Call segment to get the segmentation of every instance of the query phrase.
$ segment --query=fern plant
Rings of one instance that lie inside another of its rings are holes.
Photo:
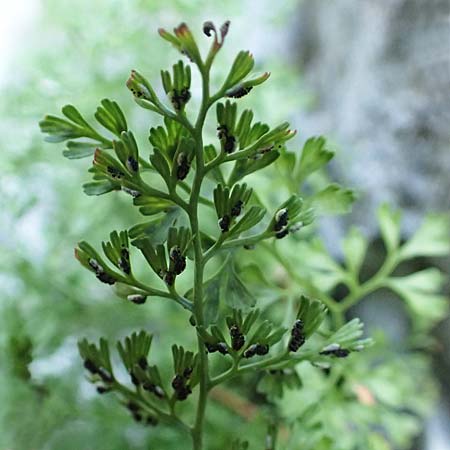
[[[85,241],[79,242],[74,255],[100,282],[112,286],[116,295],[142,309],[158,298],[176,303],[185,317],[186,328],[196,337],[196,348],[175,343],[172,348],[173,368],[170,375],[148,355],[155,340],[147,331],[134,332],[116,345],[123,368],[118,369],[110,353],[109,343],[102,337],[97,345],[85,339],[79,342],[79,351],[90,379],[100,394],[115,393],[132,418],[146,426],[165,424],[191,436],[193,450],[206,449],[204,421],[211,390],[230,381],[258,374],[260,391],[265,392],[272,409],[285,388],[298,389],[301,383],[296,367],[304,361],[324,371],[372,343],[370,339],[363,339],[362,323],[356,318],[345,324],[345,311],[365,295],[385,284],[402,292],[409,287],[388,276],[401,258],[414,256],[414,246],[398,248],[398,229],[386,211],[382,227],[389,253],[387,262],[373,280],[359,284],[358,273],[365,255],[366,242],[354,231],[345,242],[346,269],[341,268],[311,239],[314,214],[326,206],[343,213],[354,199],[353,192],[334,184],[305,195],[302,186],[311,175],[324,167],[333,156],[322,137],[307,140],[299,159],[286,149],[286,144],[295,134],[286,122],[274,127],[255,121],[252,110],[237,111],[240,98],[254,93],[269,77],[269,73],[253,76],[254,59],[248,51],[239,52],[222,84],[214,91],[210,82],[211,68],[228,32],[228,21],[217,29],[213,23],[205,22],[203,32],[212,42],[209,52],[203,57],[189,28],[184,23],[175,28],[173,34],[161,29],[158,34],[188,58],[179,61],[169,70],[161,71],[162,91],[157,91],[141,73],[133,70],[126,84],[138,105],[162,117],[162,124],[149,130],[150,153],[135,137],[116,101],[103,99],[94,116],[102,130],[92,126],[72,104],[62,107],[63,117],[47,116],[39,123],[49,142],[66,142],[65,156],[71,159],[93,157],[92,180],[83,187],[86,194],[95,196],[121,190],[148,220],[131,226],[128,230],[112,231],[100,251]],[[267,253],[285,269],[291,281],[283,313],[272,314],[261,288],[271,291],[274,298],[287,287],[273,282],[259,262]],[[254,191],[250,185],[253,175],[271,165],[278,169],[288,187],[285,200],[274,206],[270,193]],[[266,450],[274,449],[279,426],[288,423],[280,407],[269,419]],[[191,66],[197,67],[201,81],[200,103],[196,114],[189,109],[196,92],[191,88]],[[351,293],[341,302],[336,302],[328,292],[339,282],[347,283]],[[216,126],[216,137],[207,142],[208,121],[212,115]],[[248,447],[246,440],[235,439],[230,448],[241,450]],[[250,253],[254,262],[246,266],[241,263]]]

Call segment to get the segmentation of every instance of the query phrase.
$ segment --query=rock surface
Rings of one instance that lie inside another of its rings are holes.
[[[306,125],[312,133],[323,133],[334,138],[339,148],[339,164],[335,169],[339,177],[363,192],[364,200],[356,207],[357,221],[362,222],[371,217],[376,205],[387,200],[406,211],[407,231],[411,230],[425,211],[450,209],[450,2],[446,0],[388,0],[366,1],[342,0],[338,2],[319,1],[302,3],[298,14],[299,20],[296,47],[307,85],[317,98],[313,110],[305,114]]]

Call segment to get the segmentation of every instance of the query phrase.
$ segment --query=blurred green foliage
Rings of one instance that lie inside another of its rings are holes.
[[[183,333],[187,319],[171,304],[157,300],[143,310],[120,300],[106,287],[96,283],[74,260],[72,250],[80,237],[99,243],[110,229],[124,229],[137,222],[139,216],[125,197],[114,194],[96,199],[82,195],[81,184],[89,180],[84,160],[68,163],[56,146],[44,145],[36,125],[45,111],[58,111],[60,104],[75,103],[85,115],[95,111],[97,99],[112,96],[121,106],[143,144],[150,126],[158,125],[153,116],[140,113],[124,86],[130,68],[136,68],[156,78],[178,55],[163,45],[152,45],[157,27],[188,20],[194,29],[208,18],[238,22],[222,55],[226,68],[244,36],[255,36],[251,27],[282,33],[295,8],[295,1],[282,1],[275,14],[254,12],[255,2],[217,2],[178,0],[155,2],[149,0],[78,2],[44,0],[30,40],[40,43],[17,57],[15,75],[2,93],[0,133],[0,145],[3,150],[0,206],[2,210],[0,268],[1,295],[0,345],[7,350],[0,360],[0,448],[15,450],[53,449],[57,450],[179,448],[179,433],[165,426],[148,430],[134,423],[112,398],[98,396],[84,379],[75,344],[81,336],[119,338],[141,327],[152,332],[158,345],[154,345],[151,357],[169,366],[169,346],[175,341],[190,346],[192,337]],[[301,364],[287,379],[280,396],[268,392],[273,385],[278,391],[280,384],[261,379],[262,375],[246,377],[242,383],[230,382],[229,391],[249,394],[252,402],[242,409],[237,402],[216,400],[209,406],[206,427],[216,433],[208,442],[210,450],[230,448],[230,435],[241,436],[250,428],[253,442],[264,443],[267,418],[288,420],[277,439],[281,449],[406,449],[419,430],[421,421],[430,409],[436,392],[426,354],[430,347],[429,328],[446,314],[446,300],[438,293],[443,275],[432,269],[423,272],[389,282],[391,288],[407,302],[413,327],[409,341],[393,345],[379,329],[374,349],[338,364],[329,374],[326,368]],[[280,316],[276,301],[290,304],[301,289],[314,294],[321,290],[331,297],[342,278],[342,270],[318,240],[309,245],[304,241],[281,245],[282,259],[273,259],[268,250],[266,257],[254,261],[249,251],[239,268],[270,313]],[[243,104],[270,113],[272,123],[287,117],[309,101],[298,83],[294,69],[279,54],[264,62],[264,51],[256,60],[263,66],[284,67],[275,72],[264,95],[243,99]],[[337,213],[348,211],[354,198],[353,191],[331,185],[325,172],[316,173],[312,185],[317,209]],[[286,179],[302,182],[301,170],[297,180],[290,176],[291,161],[280,160],[275,170],[252,178],[260,193],[276,205],[284,195],[299,186],[286,185]],[[434,255],[433,248],[449,245],[440,231],[447,226],[446,218],[427,219],[428,229],[403,248],[403,256]],[[344,245],[346,268],[358,273],[368,244],[357,232],[351,231]],[[395,214],[384,208],[380,221],[387,247],[396,245],[400,235]],[[255,405],[259,408],[255,414],[244,413]],[[198,105],[198,92],[191,102]],[[300,281],[293,274],[306,274]]]

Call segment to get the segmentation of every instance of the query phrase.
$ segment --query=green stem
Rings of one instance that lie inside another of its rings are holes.
[[[339,303],[335,301],[332,297],[316,288],[308,279],[303,277],[296,272],[282,256],[274,246],[270,248],[267,243],[263,243],[263,247],[272,254],[275,258],[284,268],[292,279],[307,290],[310,294],[315,296],[321,300],[329,309],[332,317],[334,327],[338,330],[345,322],[345,312],[351,307],[357,303],[364,297],[378,289],[383,287],[386,277],[394,270],[398,263],[399,257],[397,253],[393,252],[387,255],[386,259],[376,274],[371,279],[360,285],[356,279],[348,280],[346,283],[350,290],[349,294]]]
[[[208,367],[208,358],[204,348],[203,342],[199,334],[197,338],[198,344],[198,349],[200,370],[199,393],[196,418],[195,423],[192,429],[193,450],[202,450],[203,424],[207,401],[209,372]],[[203,255],[201,245],[201,237],[199,231],[197,209],[196,204],[194,213],[190,216],[192,233],[195,235],[194,240],[195,267],[194,280],[194,305],[193,309],[197,325],[202,327],[204,323],[203,304]]]
[[[214,203],[210,200],[202,196],[199,196],[199,203],[204,204],[204,205],[214,207]],[[192,193],[191,192],[191,190],[187,183],[183,182],[179,182],[178,184],[180,188],[188,194]]]
[[[247,245],[253,245],[258,243],[264,239],[272,237],[271,233],[265,231],[258,234],[245,237],[234,239],[227,242],[222,246],[222,249],[230,249],[236,247],[241,247]]]
[[[339,305],[341,311],[344,312],[354,305],[363,297],[384,286],[386,278],[390,275],[397,265],[399,260],[398,253],[395,252],[388,254],[383,264],[374,276],[364,283],[360,285],[355,285],[348,295],[343,299]]]
[[[240,366],[238,364],[234,364],[230,369],[216,377],[212,379],[210,383],[210,387],[213,387],[224,382],[228,381],[236,376],[246,372],[250,370],[261,369],[277,364],[285,360],[289,352],[285,351],[272,357],[261,360],[253,363],[247,364]]]
[[[204,263],[208,262],[218,251],[227,249],[231,249],[235,247],[241,247],[245,245],[253,245],[257,243],[266,238],[271,237],[270,233],[264,232],[262,233],[242,238],[238,238],[230,240],[231,241],[223,242],[226,238],[222,234],[213,246],[208,249],[204,256]]]
[[[223,234],[221,234],[213,246],[208,249],[204,255],[203,261],[204,265],[217,253],[220,249],[222,245],[224,238]]]
[[[194,249],[195,266],[194,273],[194,301],[193,310],[197,326],[204,326],[203,298],[203,278],[204,266],[201,236],[198,220],[198,207],[202,182],[205,175],[205,168],[203,152],[203,143],[202,132],[207,112],[209,108],[209,76],[210,62],[199,66],[202,78],[202,102],[196,123],[194,136],[196,141],[196,172],[191,193],[189,207],[189,216],[192,233],[194,237],[193,245]],[[194,425],[192,428],[191,433],[194,450],[202,450],[203,446],[203,426],[207,402],[209,378],[208,356],[205,350],[203,341],[199,334],[197,337],[198,344],[199,366],[200,379],[199,380],[199,392],[196,416]]]
[[[269,358],[239,366],[236,362],[226,371],[210,380],[209,388],[211,388],[228,381],[244,373],[254,370],[259,370],[276,367],[284,363],[293,361],[297,364],[301,361],[310,357],[314,354],[314,350],[308,350],[300,351],[296,354],[293,354],[286,350],[286,351],[280,353]]]
[[[173,300],[187,310],[192,312],[192,303],[188,300],[180,295],[173,289],[169,292],[163,291],[150,287],[145,284],[140,282],[134,278],[128,279],[124,277],[121,281],[125,284],[131,286],[136,287],[143,291],[143,294],[150,296],[155,296],[172,299]]]

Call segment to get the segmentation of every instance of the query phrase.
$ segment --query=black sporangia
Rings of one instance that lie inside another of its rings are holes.
[[[104,369],[100,367],[97,372],[100,377],[102,380],[103,381],[107,383],[112,383],[114,380],[111,374]]]
[[[289,232],[288,226],[287,228],[289,218],[288,214],[288,210],[286,208],[282,208],[277,212],[275,216],[275,220],[274,231],[276,231],[275,237],[279,239],[280,239],[286,236]]]
[[[269,351],[269,346],[266,344],[256,344],[256,354],[260,356],[266,355]]]
[[[130,262],[129,253],[128,249],[122,247],[121,252],[121,257],[118,262],[118,264],[120,268],[125,274],[129,275],[131,272]]]
[[[147,369],[148,365],[148,363],[147,359],[143,356],[139,358],[138,363],[139,367],[144,370]]]
[[[108,274],[104,272],[97,272],[96,275],[99,280],[104,283],[107,284],[113,285],[116,281],[115,278]]]
[[[149,381],[147,381],[142,384],[143,389],[154,394],[159,398],[164,398],[165,396],[164,392],[162,388]]]
[[[296,320],[293,327],[291,331],[291,338],[289,342],[288,349],[293,352],[295,352],[304,344],[306,339],[303,332],[304,325],[303,320],[300,319]]]
[[[133,303],[138,304],[143,304],[145,303],[147,298],[145,295],[137,294],[132,294],[128,296],[127,299]]]
[[[205,342],[205,346],[207,350],[208,353],[213,353],[217,351],[217,344],[213,343]]]
[[[121,171],[115,167],[111,166],[107,166],[107,170],[109,174],[110,174],[112,178],[119,179],[123,178],[125,176],[124,172]]]
[[[228,354],[228,346],[223,342],[219,342],[216,347],[218,352],[224,355]]]
[[[232,348],[233,350],[238,351],[244,346],[245,342],[245,338],[241,331],[240,330],[237,325],[232,325],[229,330],[230,332]]]
[[[275,236],[278,239],[280,239],[284,237],[289,233],[289,230],[286,226],[284,229],[276,233]]]
[[[130,374],[130,378],[132,382],[135,386],[139,386],[140,385],[140,381],[139,380],[133,371],[131,371]]]
[[[256,355],[261,356],[262,356],[266,355],[269,351],[269,346],[266,344],[264,344],[257,343],[252,345],[244,352],[243,356],[246,358],[251,358]]]
[[[217,135],[220,141],[226,138],[228,134],[228,129],[226,125],[219,125],[217,128]]]
[[[225,215],[219,219],[218,224],[223,233],[229,231],[229,228],[231,223],[231,219],[229,215]]]
[[[140,422],[141,422],[143,418],[141,408],[135,403],[131,401],[130,401],[125,405],[130,412],[135,421]]]
[[[228,346],[223,342],[215,343],[211,343],[205,342],[206,350],[207,348],[208,353],[213,353],[218,352],[224,355],[228,354]]]
[[[103,386],[97,386],[97,388],[96,389],[99,394],[102,394],[107,393],[112,391],[112,388]]]
[[[168,286],[172,286],[174,284],[176,276],[175,273],[174,273],[170,271],[165,271],[162,277],[164,281]]]
[[[134,89],[135,88],[129,87],[130,90],[135,97],[140,98],[144,96],[144,93],[142,91]]]
[[[176,374],[173,379],[171,384],[174,390],[178,390],[185,384],[185,380],[183,376],[179,374]]]
[[[234,98],[240,98],[248,94],[253,88],[252,86],[246,87],[240,85],[230,91],[227,92],[227,97]]]
[[[139,165],[137,160],[131,156],[129,156],[126,161],[126,165],[129,171],[132,172],[137,173],[139,169]]]
[[[252,344],[243,354],[244,358],[250,358],[256,355],[257,344]]]
[[[328,355],[333,356],[339,358],[343,358],[347,357],[350,353],[350,350],[343,348],[336,344],[336,345],[333,344],[319,353],[322,355]]]
[[[289,217],[288,216],[288,212],[286,208],[283,208],[278,211],[277,212],[275,216],[275,225],[274,227],[275,231],[279,231],[284,227],[287,225]]]
[[[111,374],[101,367],[98,367],[92,360],[88,359],[87,358],[84,362],[84,367],[90,372],[94,375],[98,375],[105,383],[110,383],[114,380]]]
[[[176,392],[177,396],[177,400],[181,400],[182,401],[187,399],[192,392],[191,388],[187,385],[180,389]]]
[[[95,271],[96,276],[101,282],[112,285],[115,284],[116,280],[114,277],[106,273],[103,268],[95,259],[91,258],[88,263],[89,263],[90,267]]]
[[[234,136],[227,136],[227,137],[224,144],[224,151],[227,153],[231,153],[234,151],[235,147],[236,140]]]
[[[190,99],[191,98],[191,94],[189,89],[184,87],[181,91],[173,90],[171,97],[171,102],[175,110],[178,111],[182,110],[182,109]]]
[[[187,384],[193,369],[185,369],[182,375],[180,374],[176,374],[172,381],[172,387],[175,391],[176,399],[181,401],[186,399],[192,392],[191,387]]]
[[[230,212],[232,217],[238,217],[241,213],[243,205],[243,201],[242,200],[238,200],[235,205],[231,208],[231,212]]]
[[[184,180],[188,174],[188,173],[190,169],[190,164],[188,159],[185,153],[181,152],[177,157],[177,167],[176,171],[177,179],[180,180]]]
[[[96,374],[98,370],[97,366],[89,359],[86,359],[84,362],[84,366],[87,370],[93,374]]]
[[[132,88],[130,88],[130,89],[134,96],[135,96],[139,98],[143,96],[144,94],[142,91],[138,91]]]
[[[170,259],[173,264],[173,269],[176,275],[180,274],[185,270],[186,266],[186,257],[182,254],[180,248],[177,246],[175,246],[171,248],[169,256]]]
[[[234,152],[236,144],[236,138],[233,136],[229,134],[229,131],[226,125],[219,125],[218,129],[217,127],[218,134],[217,134],[219,139],[222,143],[223,148],[224,152],[229,154],[230,153]]]

